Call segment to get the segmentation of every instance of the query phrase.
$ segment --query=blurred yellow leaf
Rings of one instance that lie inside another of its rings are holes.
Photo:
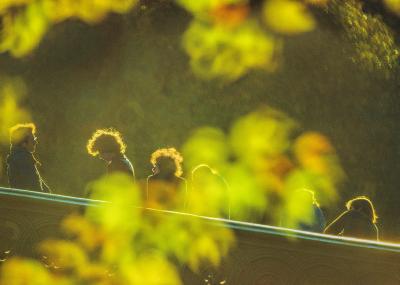
[[[248,2],[247,0],[195,0],[197,1],[189,0],[177,0],[178,4],[197,16],[203,16],[208,13],[218,8],[219,7],[225,7],[237,4],[244,4]]]
[[[213,22],[218,25],[224,25],[228,27],[234,27],[239,25],[244,22],[250,11],[250,9],[248,5],[223,5],[217,7],[210,12],[211,17]]]
[[[196,167],[192,170],[192,174],[188,200],[186,211],[190,213],[207,216],[218,217],[229,217],[230,207],[229,203],[230,191],[228,183],[216,170],[209,167],[208,165],[203,164]],[[205,204],[204,201],[208,201]]]
[[[256,169],[264,165],[265,157],[269,157],[279,155],[288,149],[290,145],[290,137],[296,126],[295,122],[283,113],[271,108],[263,108],[248,114],[238,119],[231,128],[230,141],[234,153],[246,164],[251,168]]]
[[[101,245],[105,238],[106,238],[105,233],[102,232],[100,228],[95,226],[82,216],[75,214],[68,217],[64,219],[62,223],[62,227],[64,231],[71,235],[75,236],[80,243],[89,251],[93,250]]]
[[[317,173],[309,170],[298,168],[291,172],[287,177],[285,181],[285,185],[284,194],[289,195],[295,191],[299,189],[310,189],[315,192],[316,197],[320,204],[324,206],[333,204],[337,201],[338,197],[337,181],[332,180],[329,176]]]
[[[140,195],[140,191],[133,181],[128,175],[121,173],[115,173],[104,177],[91,184],[92,190],[91,198],[97,200],[108,201],[104,205],[96,207],[90,207],[87,209],[86,216],[88,219],[96,224],[100,224],[106,232],[115,233],[123,233],[130,235],[138,229],[139,221],[138,217],[139,213],[138,205],[141,205]],[[132,221],[128,223],[125,221]]]
[[[77,18],[91,24],[96,23],[104,19],[109,12],[122,13],[128,12],[137,2],[137,0],[39,0],[0,0],[0,12],[2,29],[0,35],[0,53],[8,51],[15,57],[21,57],[28,54],[37,47],[47,31],[53,24],[72,18]],[[13,8],[18,7],[18,9]]]
[[[2,14],[8,9],[12,7],[18,7],[32,2],[36,0],[3,0],[1,1],[0,2],[0,15]]]
[[[275,40],[263,31],[255,21],[247,21],[236,27],[230,28],[219,25],[214,25],[194,19],[183,36],[183,44],[184,48],[189,55],[192,68],[195,74],[205,79],[220,78],[228,80],[235,80],[250,70],[258,68],[271,69],[275,68],[275,56],[278,50],[278,46]]]
[[[0,34],[0,52],[10,51],[13,56],[18,57],[22,57],[34,49],[39,43],[48,28],[49,23],[41,1],[34,1],[28,5],[18,13],[7,13],[2,18],[2,22],[3,28]]]
[[[43,265],[37,261],[27,259],[17,258],[13,258],[8,260],[2,265],[0,279],[0,284],[3,285],[52,285],[56,284],[63,285],[73,285],[73,283],[67,281],[56,277],[49,273]]]
[[[400,16],[400,0],[384,0],[384,2],[389,9],[394,12]]]
[[[207,260],[215,267],[220,264],[221,258],[219,252],[218,247],[213,239],[206,235],[204,235],[192,241],[191,246],[189,253],[189,258],[188,263],[191,269],[196,272],[198,271],[202,261]]]
[[[244,165],[237,163],[231,165],[225,169],[224,176],[229,183],[230,186],[229,191],[229,201],[231,209],[231,218],[237,220],[258,222],[266,207],[267,201],[267,197],[265,191],[254,177],[253,173]]]
[[[88,260],[85,251],[75,243],[71,241],[57,240],[48,240],[43,242],[39,245],[39,249],[44,255],[48,256],[49,261],[55,265],[63,270],[71,269],[78,272],[87,266]]]
[[[296,34],[306,32],[313,30],[315,26],[315,22],[312,16],[307,9],[307,8],[301,1],[293,0],[267,0],[263,8],[263,17],[265,22],[270,28],[276,32],[284,34]]]
[[[122,265],[121,271],[127,282],[126,284],[154,284],[177,285],[181,285],[182,283],[179,275],[174,265],[161,256],[154,254],[145,254],[132,263]]]
[[[227,139],[225,134],[220,130],[216,128],[208,127],[201,127],[203,128],[196,129],[186,141],[182,149],[183,156],[185,157],[185,167],[190,171],[195,167],[201,164],[206,164],[213,168],[222,169],[228,158],[229,154],[229,150],[227,147]]]
[[[23,81],[17,78],[0,78],[0,139],[0,143],[9,143],[9,129],[17,123],[26,122],[30,121],[30,115],[26,108],[21,107],[21,101],[25,95],[26,91]]]
[[[332,180],[333,183],[337,183],[344,179],[344,172],[341,167],[334,148],[326,137],[316,132],[305,132],[296,139],[293,146],[295,156],[301,167],[319,174],[324,175]]]
[[[75,17],[89,23],[95,23],[101,21],[109,12],[124,13],[128,12],[137,2],[137,0],[79,0],[81,1],[73,0],[43,0],[46,4],[46,13],[53,22],[58,22],[66,20],[66,19]]]

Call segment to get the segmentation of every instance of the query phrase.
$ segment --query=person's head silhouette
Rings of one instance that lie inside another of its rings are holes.
[[[350,211],[352,210],[357,211],[363,214],[371,220],[371,222],[375,224],[377,221],[378,215],[377,217],[375,209],[371,201],[368,197],[364,196],[360,196],[349,200],[346,204],[346,208]]]
[[[32,153],[34,153],[36,148],[37,143],[36,130],[36,126],[32,123],[26,123],[24,124],[18,124],[10,128],[10,141],[11,147],[21,147]]]
[[[182,163],[183,159],[180,153],[174,148],[163,148],[159,149],[152,153],[150,161],[153,167],[152,172],[153,170],[153,175],[167,180],[176,177],[181,177],[182,173]]]
[[[121,134],[117,131],[113,129],[99,129],[94,132],[92,136],[89,140],[87,144],[87,149],[89,154],[93,156],[98,156],[102,159],[108,162],[112,161],[116,157],[123,156],[126,150],[126,146],[122,139]]]

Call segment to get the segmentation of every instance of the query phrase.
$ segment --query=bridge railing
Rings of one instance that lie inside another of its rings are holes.
[[[210,268],[203,268],[200,273],[195,274],[186,268],[182,268],[182,275],[185,284],[205,284],[204,279],[211,273],[216,280],[226,280],[226,284],[255,285],[272,284],[316,284],[320,285],[331,284],[400,284],[400,245],[396,244],[330,236],[269,226],[173,212],[145,209],[146,214],[153,215],[183,215],[190,219],[198,219],[211,226],[224,226],[232,229],[235,233],[237,242],[235,246],[217,270]],[[0,187],[0,252],[11,250],[11,255],[18,255],[35,257],[35,247],[38,242],[45,239],[60,236],[59,230],[61,220],[70,213],[82,211],[84,207],[99,205],[104,202],[81,198],[34,192]]]

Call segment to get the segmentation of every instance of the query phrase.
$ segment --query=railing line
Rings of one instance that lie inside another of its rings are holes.
[[[208,217],[187,213],[163,210],[147,208],[145,208],[147,211],[154,212],[199,218],[213,224],[218,224],[222,223],[229,228],[236,230],[248,232],[254,232],[290,238],[316,241],[324,243],[335,244],[354,247],[370,248],[373,249],[394,252],[400,252],[400,244],[367,240],[345,237],[341,237],[315,233],[267,225],[256,224],[247,222],[229,220],[220,218]],[[88,206],[100,206],[108,202],[98,200],[55,194],[44,193],[40,192],[26,190],[0,187],[0,196],[19,197],[50,202],[54,203],[59,203],[67,205]]]

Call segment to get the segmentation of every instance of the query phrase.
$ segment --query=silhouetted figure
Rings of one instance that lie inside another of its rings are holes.
[[[229,185],[227,182],[217,171],[206,164],[200,164],[193,168],[191,172],[191,178],[190,189],[188,196],[187,211],[194,214],[209,216],[220,217],[230,219],[230,200]],[[207,199],[208,203],[204,203],[205,198]],[[199,201],[203,201],[200,204]]]
[[[281,219],[281,226],[298,229],[299,230],[319,233],[323,232],[326,225],[326,220],[324,215],[316,199],[313,191],[306,189],[300,189],[293,192],[287,199],[286,204],[285,211]]]
[[[353,199],[347,202],[346,205],[347,210],[338,217],[325,229],[324,233],[334,235],[340,235],[364,239],[379,240],[378,229],[376,225],[377,217],[374,207],[372,203],[368,198],[364,196],[360,196]]]
[[[36,149],[37,142],[36,131],[36,126],[32,123],[28,123],[26,124],[18,124],[10,129],[10,152],[7,158],[7,173],[10,187],[13,188],[31,190],[41,192],[51,193],[50,189],[42,178],[37,167],[41,165],[33,155]]]
[[[100,129],[95,131],[90,140],[88,141],[87,148],[89,154],[95,157],[97,156],[101,159],[107,162],[107,173],[109,174],[115,172],[122,172],[132,176],[135,179],[134,169],[131,163],[125,154],[126,146],[122,139],[121,135],[118,131],[111,129]]]
[[[150,161],[153,167],[153,174],[147,177],[146,197],[147,199],[147,206],[153,208],[159,208],[172,210],[183,209],[185,208],[187,189],[187,184],[185,179],[181,177],[182,173],[182,168],[181,164],[183,159],[180,153],[174,148],[162,148],[164,149],[159,149],[152,153]]]

